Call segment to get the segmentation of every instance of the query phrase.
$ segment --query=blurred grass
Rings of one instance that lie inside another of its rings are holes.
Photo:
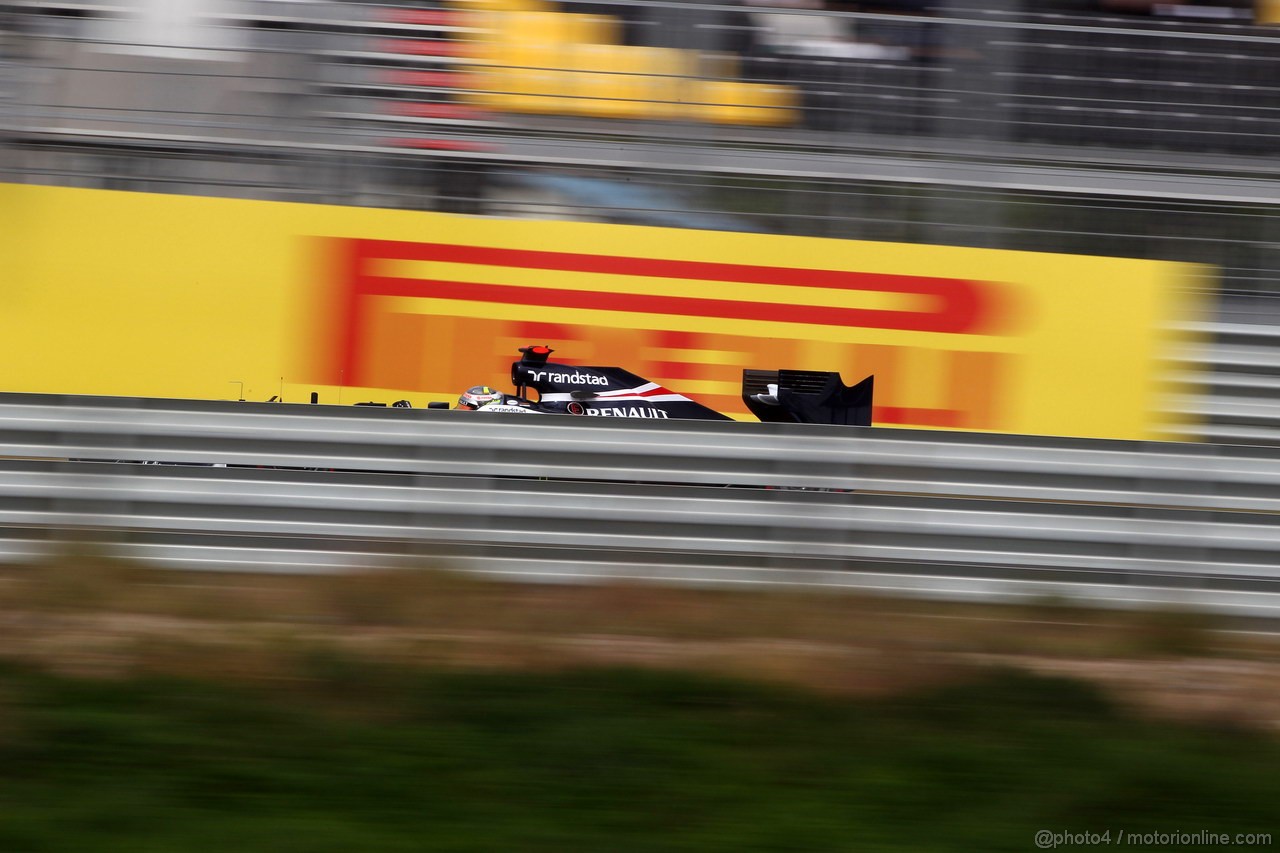
[[[1027,850],[1035,830],[1269,831],[1274,824],[1276,739],[1258,732],[1275,726],[1275,643],[1223,635],[1216,621],[1189,613],[1096,611],[1053,600],[1019,607],[962,605],[785,590],[510,584],[427,568],[320,576],[166,572],[87,553],[72,553],[48,565],[0,568],[0,851],[357,851]],[[1132,709],[1135,672],[1170,706],[1216,727],[1183,727]],[[1089,676],[1092,683],[990,668],[1010,663]]]
[[[383,851],[869,851],[1030,850],[1035,830],[1264,831],[1274,829],[1280,744],[1260,736],[1133,720],[1083,683],[1009,672],[883,699],[856,699],[690,674],[608,668],[555,672],[434,673],[327,653],[301,658],[293,680],[247,686],[156,676],[109,679],[66,678],[8,664],[0,666],[0,851],[142,853],[236,850],[240,853],[379,853]]]
[[[763,637],[821,643],[871,643],[902,654],[917,650],[1082,656],[1183,656],[1213,654],[1230,643],[1215,631],[1220,621],[1210,616],[1172,610],[1128,611],[1087,608],[1053,600],[1019,605],[972,605],[910,599],[886,599],[849,593],[779,589],[684,588],[618,583],[561,585],[498,582],[434,568],[380,570],[309,576],[164,571],[84,552],[38,566],[0,567],[0,608],[46,614],[132,614],[234,624],[261,623],[331,626],[338,628],[404,628],[517,633],[528,636],[633,634],[677,640],[710,641]],[[1239,640],[1231,653],[1243,652],[1249,643]]]
[[[841,695],[884,696],[925,687],[963,683],[993,665],[1023,667],[1040,673],[1088,678],[1126,703],[1163,717],[1226,721],[1268,730],[1280,724],[1280,647],[1274,639],[1222,633],[1217,619],[1171,611],[1134,612],[1085,608],[1054,600],[1016,606],[962,604],[788,589],[696,589],[637,584],[535,584],[499,582],[433,568],[369,571],[323,576],[168,571],[148,568],[92,553],[71,553],[49,564],[0,568],[0,660],[24,662],[64,674],[119,678],[139,675],[205,677],[229,683],[292,682],[312,660],[336,657],[418,669],[556,671],[585,666],[630,666],[695,672],[804,687]]]

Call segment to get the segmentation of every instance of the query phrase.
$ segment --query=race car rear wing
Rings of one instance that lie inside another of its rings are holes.
[[[792,370],[761,370],[743,369],[742,398],[750,411],[762,422],[802,423],[871,426],[874,376],[869,376],[853,386],[846,386],[838,372]]]

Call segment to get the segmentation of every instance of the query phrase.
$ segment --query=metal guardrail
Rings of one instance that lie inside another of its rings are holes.
[[[1243,443],[1280,446],[1280,326],[1230,323],[1196,324],[1187,329],[1203,337],[1203,342],[1183,352],[1179,366],[1187,369],[1174,371],[1175,378],[1187,379],[1200,386],[1200,392],[1171,400],[1170,409],[1201,424],[1197,432],[1210,442]]]
[[[134,559],[180,568],[313,572],[434,562],[480,572],[547,580],[631,578],[670,583],[776,584],[863,589],[956,599],[1001,600],[1062,597],[1110,606],[1175,605],[1248,616],[1280,616],[1280,452],[1262,447],[1105,441],[768,424],[483,417],[459,412],[4,394],[0,407],[0,560],[38,559],[68,536]],[[224,463],[229,467],[93,463],[73,459]]]

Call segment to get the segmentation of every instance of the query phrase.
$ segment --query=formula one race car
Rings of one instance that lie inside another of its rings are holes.
[[[731,420],[725,415],[618,367],[569,366],[548,361],[552,348],[540,345],[520,347],[521,359],[512,364],[511,377],[516,394],[502,394],[476,409],[484,412],[668,419]],[[818,371],[744,369],[741,395],[749,410],[762,421],[870,426],[874,377],[870,375],[852,387],[844,385],[839,373]]]

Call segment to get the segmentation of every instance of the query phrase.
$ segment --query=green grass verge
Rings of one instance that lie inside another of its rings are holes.
[[[428,673],[323,658],[295,681],[259,688],[170,679],[84,680],[10,667],[0,668],[0,851],[363,853],[386,851],[831,851],[1032,850],[1035,831],[1271,831],[1280,799],[1280,744],[1258,734],[1190,728],[1129,718],[1081,683],[1011,673],[889,700],[851,700],[762,685],[651,671],[591,670],[551,673]]]

